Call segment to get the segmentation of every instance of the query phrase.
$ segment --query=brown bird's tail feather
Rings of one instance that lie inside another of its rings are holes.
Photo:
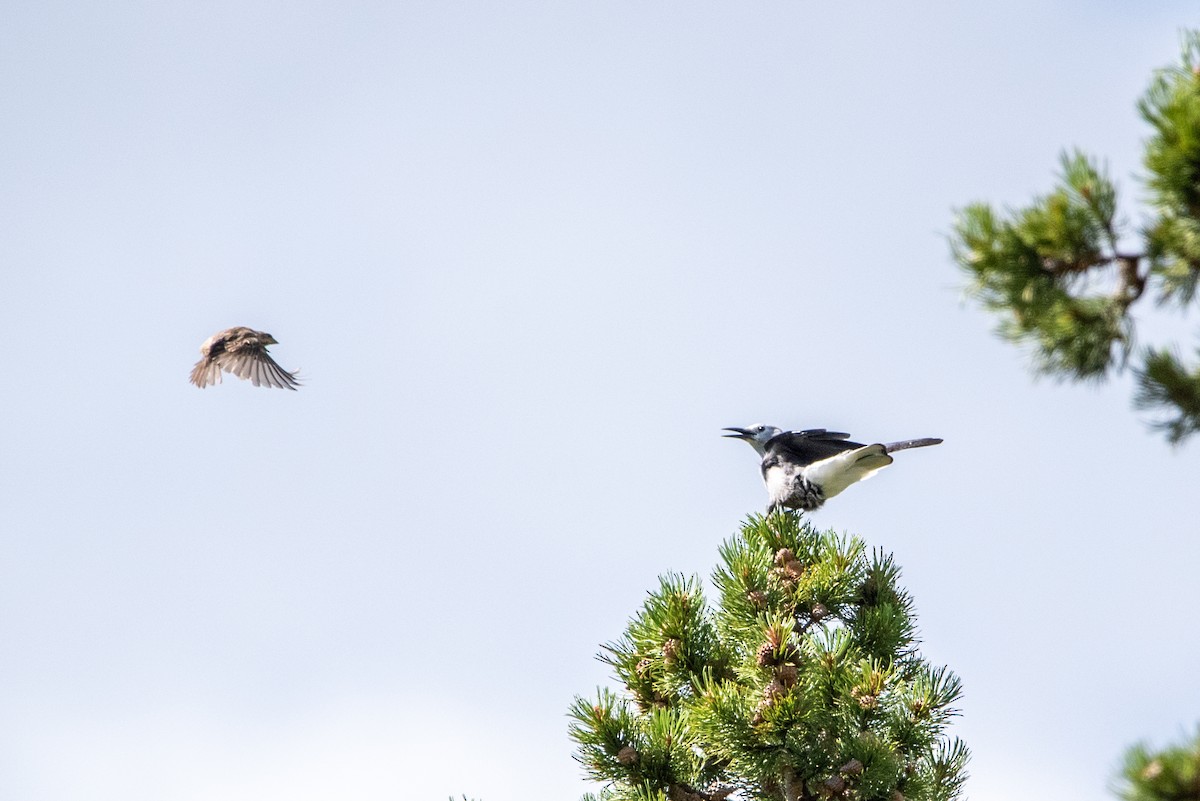
[[[221,383],[221,367],[214,361],[204,358],[199,361],[194,367],[191,373],[190,382],[202,389],[209,385]]]

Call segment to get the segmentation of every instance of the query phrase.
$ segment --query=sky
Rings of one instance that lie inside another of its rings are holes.
[[[576,799],[588,789],[566,733],[571,699],[616,683],[597,659],[665,572],[710,576],[720,543],[767,500],[751,449],[718,436],[723,426],[830,427],[870,442],[934,435],[945,439],[836,498],[813,521],[894,553],[916,606],[925,657],[960,674],[966,691],[955,732],[973,748],[969,798],[1102,799],[1127,745],[1176,741],[1200,722],[1196,496],[1200,442],[1172,449],[1131,408],[1128,378],[1097,387],[1032,380],[1027,355],[994,337],[994,320],[968,301],[946,246],[955,208],[980,199],[1013,207],[1050,188],[1061,149],[1077,146],[1106,160],[1134,231],[1139,220],[1139,146],[1148,133],[1133,109],[1153,70],[1176,59],[1179,29],[1198,24],[1194,3],[1032,2],[966,4],[314,2],[111,3],[6,3],[0,14],[0,330],[7,348],[0,402],[0,799],[16,801],[315,801],[319,799]],[[201,392],[186,381],[203,339],[233,324],[272,332],[276,359],[305,382],[294,394],[230,380]],[[1145,309],[1147,332],[1188,341],[1190,330]]]

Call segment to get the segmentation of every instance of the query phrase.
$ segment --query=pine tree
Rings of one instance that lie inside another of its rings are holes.
[[[972,277],[968,292],[1001,318],[999,335],[1033,350],[1036,372],[1078,381],[1101,380],[1133,363],[1137,385],[1134,406],[1157,413],[1153,427],[1163,430],[1174,445],[1200,430],[1200,362],[1189,365],[1174,348],[1146,347],[1135,353],[1135,326],[1129,310],[1150,289],[1160,305],[1190,312],[1200,301],[1200,72],[1200,32],[1186,32],[1179,64],[1158,71],[1137,108],[1152,130],[1143,154],[1150,214],[1138,234],[1139,247],[1131,250],[1121,246],[1127,232],[1118,217],[1116,185],[1096,160],[1078,151],[1063,154],[1058,186],[1026,207],[1002,213],[981,202],[959,210],[950,244],[955,261]]]
[[[713,582],[719,596],[715,609],[706,602],[699,579],[673,575],[662,577],[620,639],[605,646],[600,659],[610,665],[626,693],[601,689],[595,698],[577,697],[571,711],[571,736],[578,745],[576,756],[590,776],[607,786],[584,801],[715,801],[729,797],[778,801],[841,799],[852,801],[947,801],[959,797],[969,753],[962,742],[944,735],[962,689],[958,678],[946,668],[930,666],[919,654],[911,599],[898,583],[900,571],[889,554],[867,551],[862,541],[816,529],[792,512],[749,518],[737,536],[723,544]]]
[[[1200,801],[1200,729],[1195,738],[1182,744],[1166,748],[1158,752],[1153,752],[1144,744],[1136,745],[1127,752],[1122,778],[1116,788],[1117,795],[1124,801]]]

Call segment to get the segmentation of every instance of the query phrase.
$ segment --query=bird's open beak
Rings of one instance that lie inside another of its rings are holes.
[[[740,438],[744,439],[748,437],[749,433],[746,429],[734,427],[726,427],[721,430],[726,431],[735,432],[733,433],[721,435],[725,437]]]

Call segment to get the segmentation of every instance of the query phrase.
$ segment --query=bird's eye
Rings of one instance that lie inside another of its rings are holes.
[[[756,427],[756,431],[758,432],[762,432],[765,430],[765,426],[761,425],[760,425]]]

